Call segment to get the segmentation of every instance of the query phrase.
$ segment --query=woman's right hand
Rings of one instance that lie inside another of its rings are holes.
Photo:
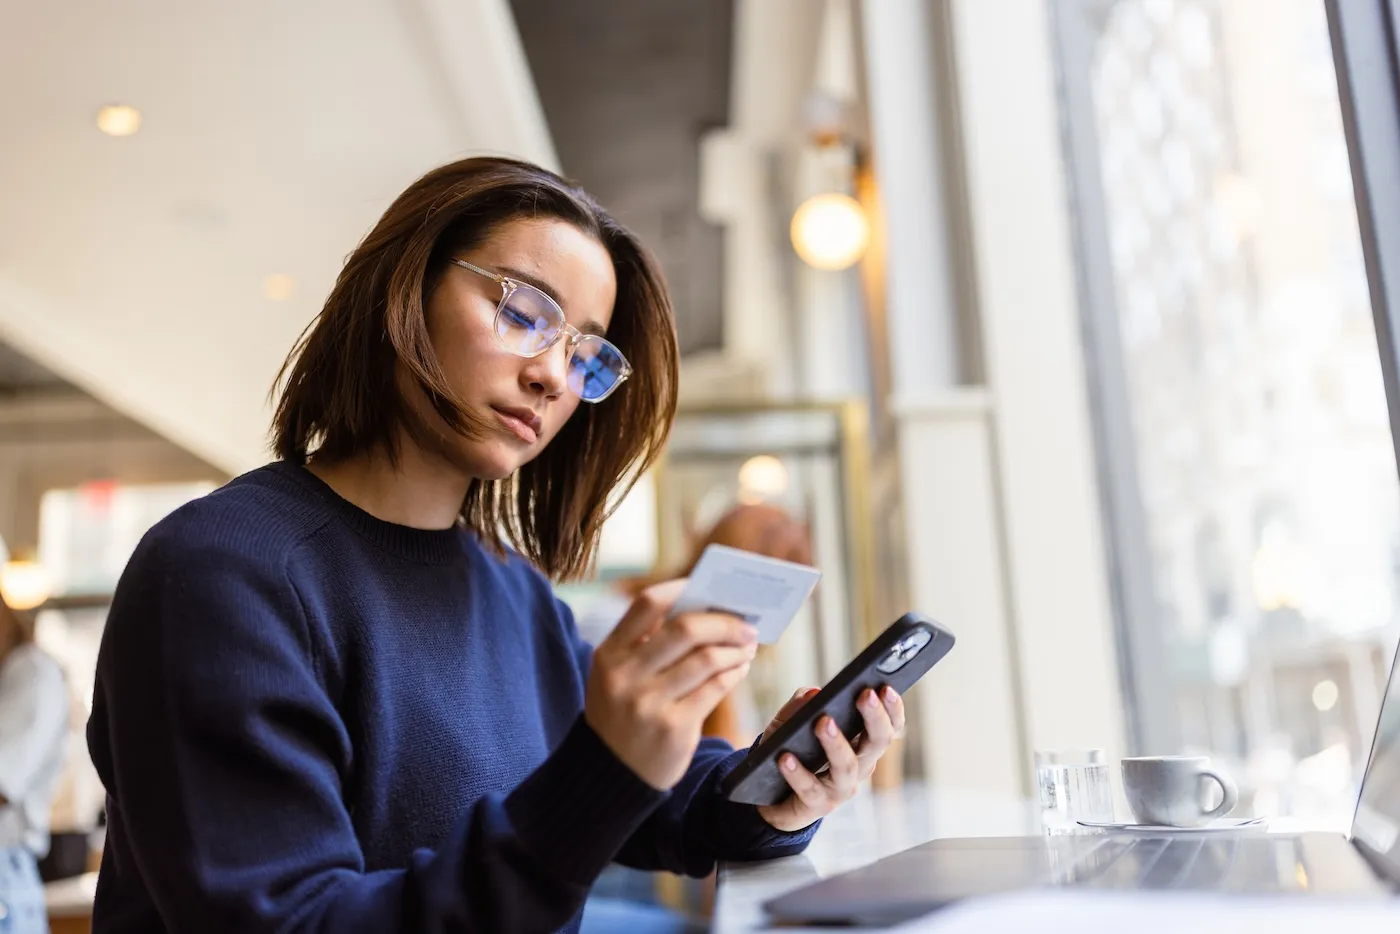
[[[664,791],[682,779],[699,743],[703,721],[715,707],[746,675],[757,648],[757,630],[739,618],[722,613],[684,613],[668,619],[672,606],[683,590],[684,579],[650,586],[641,592],[615,629],[596,649],[585,695],[585,720],[617,757],[649,785]]]

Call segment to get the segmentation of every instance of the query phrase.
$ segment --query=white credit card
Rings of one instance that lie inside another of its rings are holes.
[[[687,584],[672,610],[672,616],[684,612],[713,611],[729,613],[741,617],[758,628],[759,642],[766,644],[776,642],[820,579],[821,573],[815,568],[716,544],[707,546],[691,573]]]

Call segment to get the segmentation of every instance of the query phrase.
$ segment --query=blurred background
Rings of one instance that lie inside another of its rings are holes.
[[[800,525],[824,578],[805,614],[759,660],[739,702],[741,723],[760,722],[800,685],[821,683],[887,624],[913,607],[952,627],[959,647],[910,697],[911,730],[878,779],[1031,794],[1034,749],[1096,745],[1115,755],[1205,752],[1232,770],[1242,786],[1242,814],[1292,815],[1346,828],[1400,627],[1400,497],[1323,0],[272,0],[55,4],[0,0],[0,82],[5,88],[0,197],[0,583],[9,603],[36,615],[37,641],[65,664],[75,698],[72,751],[54,828],[80,837],[97,827],[103,800],[81,736],[108,597],[139,536],[173,507],[266,460],[267,393],[284,355],[319,308],[344,257],[396,194],[424,170],[471,153],[512,153],[574,176],[656,250],[674,291],[682,353],[682,408],[665,462],[634,488],[607,527],[597,580],[560,588],[583,622],[605,616],[630,581],[678,568],[736,505],[771,505]]]

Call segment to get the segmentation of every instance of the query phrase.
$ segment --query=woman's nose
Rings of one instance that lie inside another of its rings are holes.
[[[570,352],[570,341],[567,335],[562,336],[543,353],[536,357],[528,359],[522,374],[528,389],[536,393],[552,398],[559,396],[567,389],[568,368]]]

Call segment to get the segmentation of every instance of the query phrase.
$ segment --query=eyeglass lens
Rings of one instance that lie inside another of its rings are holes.
[[[531,286],[515,286],[502,304],[496,318],[496,332],[503,345],[513,352],[528,356],[535,356],[549,347],[558,339],[564,322],[561,310],[548,296]],[[600,400],[613,389],[626,371],[626,363],[620,351],[610,343],[594,335],[586,335],[577,342],[570,359],[567,379],[570,390],[586,401]]]

